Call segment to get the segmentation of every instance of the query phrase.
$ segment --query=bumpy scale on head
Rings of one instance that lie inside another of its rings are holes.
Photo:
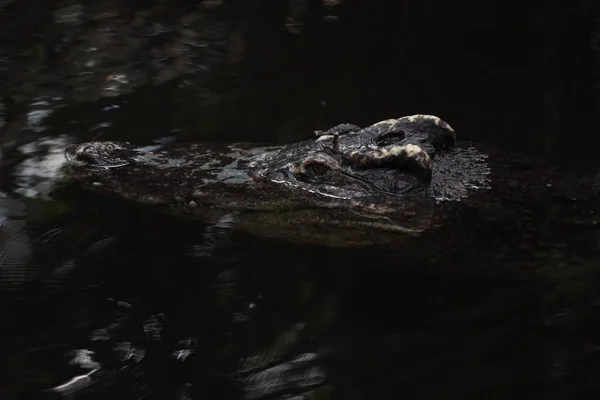
[[[431,159],[429,155],[417,145],[408,144],[406,145],[394,145],[379,149],[357,150],[352,151],[346,158],[347,162],[354,163],[354,166],[364,168],[377,168],[385,166],[396,166],[401,167],[405,166],[414,167],[425,170],[431,170]]]

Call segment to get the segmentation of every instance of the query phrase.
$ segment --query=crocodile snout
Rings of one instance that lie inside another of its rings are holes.
[[[106,142],[87,142],[85,143],[68,146],[65,151],[65,156],[68,161],[85,164],[86,166],[100,168],[113,168],[125,166],[132,162],[131,158],[135,153],[128,143]]]

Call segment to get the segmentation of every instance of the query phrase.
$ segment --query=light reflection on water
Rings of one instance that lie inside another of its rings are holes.
[[[0,58],[3,89],[17,100],[15,116],[2,107],[0,184],[7,196],[0,198],[0,354],[0,398],[45,389],[86,398],[142,398],[181,399],[204,398],[475,398],[495,390],[500,398],[513,398],[512,386],[527,394],[584,394],[597,389],[594,351],[597,341],[597,310],[592,299],[577,299],[553,309],[544,301],[548,293],[528,282],[492,281],[402,271],[406,261],[401,251],[355,249],[337,250],[283,243],[231,232],[236,217],[227,215],[216,225],[192,227],[91,196],[76,197],[73,209],[57,202],[25,202],[15,196],[15,186],[43,194],[53,170],[38,157],[43,153],[56,162],[62,154],[47,150],[70,140],[128,139],[144,146],[159,146],[177,140],[288,142],[312,137],[312,132],[343,122],[362,124],[418,112],[436,113],[449,121],[461,137],[503,145],[506,149],[563,156],[570,163],[597,160],[593,146],[586,146],[589,132],[598,131],[589,70],[586,36],[564,22],[556,4],[535,10],[509,4],[490,11],[475,7],[476,16],[456,7],[435,11],[417,2],[402,2],[402,10],[366,8],[347,16],[330,2],[324,2],[325,12],[340,24],[311,26],[312,10],[295,1],[279,26],[258,19],[236,25],[218,21],[223,16],[193,12],[174,18],[182,26],[152,23],[161,10],[154,8],[135,17],[145,35],[154,38],[180,32],[183,45],[146,48],[134,37],[131,55],[121,39],[128,35],[102,34],[103,23],[125,30],[115,12],[98,13],[98,23],[83,40],[44,77],[43,65],[17,67],[21,52],[44,64],[43,50],[24,33],[18,51],[12,51],[13,40],[2,42],[14,56]],[[64,27],[81,24],[81,9],[74,4],[52,14],[65,33],[65,49],[80,34]],[[578,76],[578,91],[566,86],[564,76]],[[530,21],[543,21],[549,29],[530,29]],[[203,7],[219,10],[223,2],[201,2]],[[255,10],[242,8],[239,15],[255,15]],[[565,44],[550,40],[558,31]],[[466,261],[448,259],[447,267]],[[180,62],[170,64],[165,52]],[[110,59],[118,65],[102,69]],[[554,59],[562,59],[559,74]],[[5,20],[10,26],[27,23]],[[533,50],[529,43],[544,43]],[[110,2],[97,5],[101,12]]]

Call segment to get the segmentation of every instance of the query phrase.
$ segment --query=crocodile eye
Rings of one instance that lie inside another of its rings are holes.
[[[315,156],[309,156],[300,163],[292,167],[291,171],[300,178],[314,178],[328,176],[333,171],[339,169],[339,161],[331,157],[323,154],[319,154]]]
[[[328,165],[320,162],[314,161],[310,161],[302,165],[302,173],[307,175],[314,176],[320,176],[324,175],[330,171],[331,171],[331,167]]]
[[[391,132],[380,136],[376,139],[376,143],[380,146],[386,146],[399,143],[400,142],[406,137],[405,132],[401,130],[393,132]]]

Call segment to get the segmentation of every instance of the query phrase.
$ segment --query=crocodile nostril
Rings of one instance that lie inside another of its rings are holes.
[[[97,164],[97,160],[89,154],[85,153],[86,152],[82,152],[80,153],[76,153],[74,158],[78,161],[93,165]]]

